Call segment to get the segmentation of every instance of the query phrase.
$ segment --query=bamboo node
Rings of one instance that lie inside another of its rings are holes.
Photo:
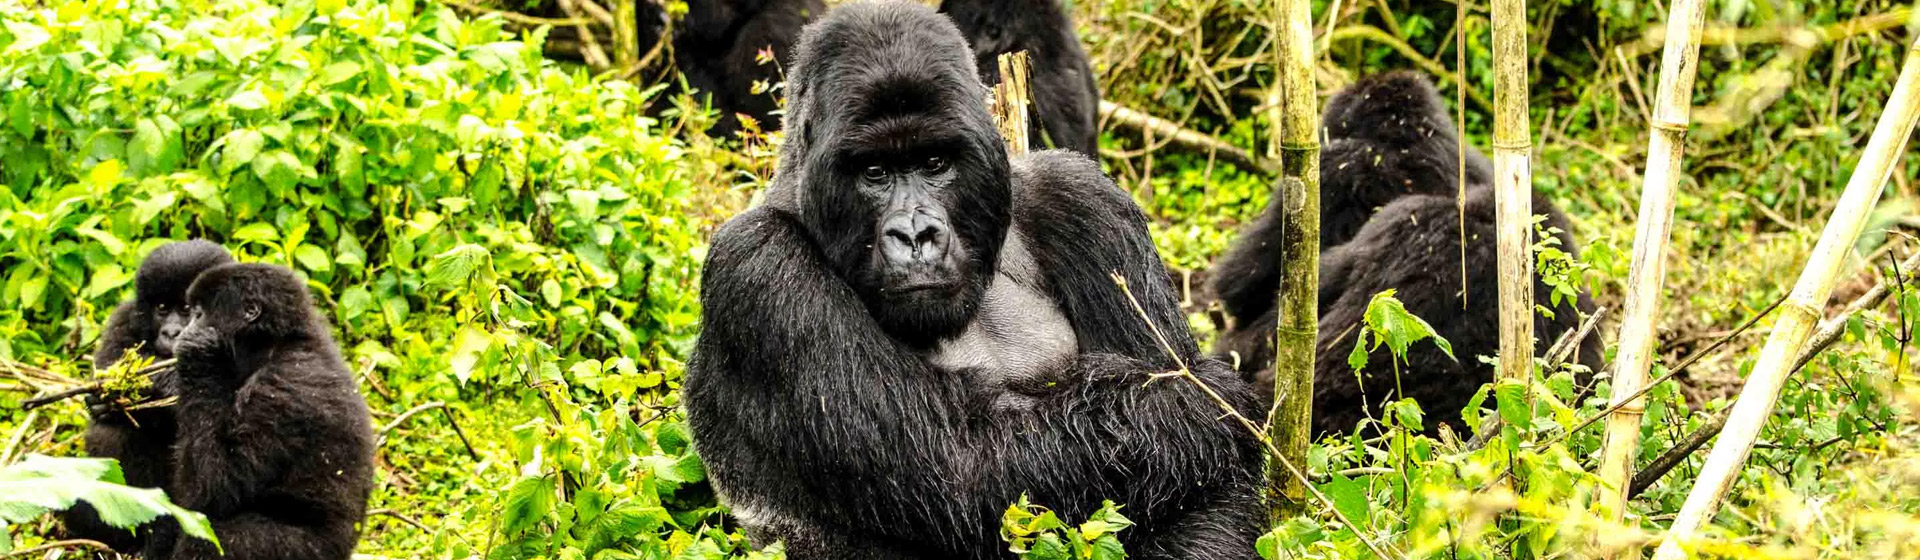
[[[1685,121],[1679,122],[1662,121],[1657,119],[1649,123],[1650,128],[1657,130],[1671,132],[1683,135],[1687,133],[1690,127]]]
[[[1509,142],[1497,141],[1492,142],[1492,147],[1498,150],[1511,150],[1530,151],[1532,147],[1530,140],[1522,140]]]

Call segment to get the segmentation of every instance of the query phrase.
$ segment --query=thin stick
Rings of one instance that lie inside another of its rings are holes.
[[[1279,90],[1273,94],[1282,102],[1270,108],[1279,131],[1274,141],[1279,150],[1283,174],[1276,196],[1287,203],[1282,207],[1280,261],[1282,280],[1277,299],[1274,376],[1275,406],[1267,420],[1267,438],[1275,442],[1277,454],[1266,475],[1270,520],[1275,524],[1306,512],[1308,481],[1275,466],[1303,464],[1307,459],[1312,421],[1312,400],[1318,330],[1318,265],[1320,249],[1320,119],[1313,63],[1315,59],[1309,0],[1281,0],[1275,3],[1278,35],[1275,39]]]
[[[456,420],[454,410],[449,407],[443,407],[440,410],[460,440],[470,457],[476,460],[480,459],[480,456],[470,442],[468,437]]]
[[[1670,5],[1668,33],[1651,127],[1647,165],[1636,224],[1636,232],[1613,377],[1613,397],[1598,475],[1607,487],[1600,491],[1599,515],[1606,523],[1619,523],[1624,513],[1633,459],[1638,451],[1641,421],[1645,414],[1642,396],[1653,384],[1646,383],[1657,337],[1656,323],[1664,287],[1665,261],[1672,226],[1675,191],[1691,116],[1691,96],[1698,65],[1698,32],[1703,23],[1705,2],[1701,0],[1676,0]],[[1639,550],[1614,549],[1612,557],[1638,556]]]
[[[87,549],[104,552],[111,552],[111,547],[101,542],[85,539],[69,539],[46,543],[38,546],[8,552],[0,556],[0,558],[20,558],[33,556],[45,552],[61,549]]]
[[[101,392],[106,388],[102,381],[92,381],[72,388],[47,395],[26,399],[21,402],[21,410],[32,410],[40,407],[67,399]],[[171,359],[154,362],[135,371],[131,375],[148,377],[171,368],[175,365],[176,361]]]
[[[1654,560],[1681,560],[1704,524],[1712,517],[1746,461],[1763,426],[1771,414],[1798,352],[1812,333],[1837,276],[1866,221],[1920,117],[1920,41],[1910,45],[1898,81],[1868,143],[1800,277],[1788,302],[1782,306],[1780,319],[1762,349],[1737,402],[1731,408],[1725,430],[1706,459],[1700,475],[1666,537],[1654,555]]]
[[[1251,152],[1201,132],[1185,128],[1175,122],[1150,115],[1103,99],[1099,104],[1099,117],[1118,126],[1141,130],[1151,130],[1154,137],[1195,152],[1216,154],[1221,158],[1242,167],[1268,175],[1280,175],[1280,167],[1278,163],[1255,155]]]
[[[1727,421],[1727,413],[1718,414],[1652,462],[1649,466],[1634,475],[1628,493],[1629,499],[1640,494],[1720,433]],[[1885,282],[1876,284],[1870,291],[1857,298],[1839,315],[1822,323],[1795,361],[1792,372],[1797,372],[1819,354],[1838,341],[1853,317],[1877,305],[1887,297],[1889,291]],[[1901,276],[1910,276],[1920,272],[1920,252],[1898,265]]]
[[[1355,536],[1373,552],[1377,558],[1390,559],[1398,557],[1388,555],[1372,541],[1360,535],[1361,525],[1356,524],[1342,513],[1327,496],[1310,484],[1307,475],[1278,450],[1267,434],[1242,414],[1210,386],[1193,375],[1186,363],[1173,349],[1167,339],[1132,293],[1124,277],[1113,271],[1110,276],[1129,301],[1142,321],[1146,322],[1164,351],[1174,360],[1180,371],[1155,376],[1174,376],[1183,378],[1198,388],[1229,416],[1251,433],[1267,450],[1270,456],[1288,473],[1300,481],[1307,491],[1340,522],[1354,531]]]

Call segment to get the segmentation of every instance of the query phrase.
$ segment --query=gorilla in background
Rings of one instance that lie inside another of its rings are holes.
[[[803,25],[826,10],[822,0],[687,0],[688,11],[672,36],[675,63],[692,89],[710,95],[712,106],[721,113],[721,121],[708,131],[712,136],[729,137],[743,128],[737,114],[744,114],[758,121],[762,130],[779,130],[782,122],[773,112],[778,109],[775,93],[770,91],[754,92],[755,81],[770,85],[780,83]],[[664,21],[660,7],[652,1],[641,1],[642,29],[649,20]],[[764,65],[756,60],[761,49],[771,49],[775,61]]]
[[[1414,194],[1452,194],[1457,191],[1459,174],[1458,142],[1453,123],[1433,86],[1417,73],[1398,71],[1365,77],[1328,99],[1322,118],[1327,140],[1321,155],[1321,247],[1323,253],[1349,240],[1380,207],[1402,196]],[[1280,211],[1283,201],[1277,191],[1261,215],[1245,227],[1229,251],[1216,262],[1210,282],[1227,315],[1238,325],[1245,325],[1274,309],[1282,277],[1277,252],[1282,242]],[[1491,183],[1491,163],[1476,149],[1467,149],[1467,185]]]
[[[1397,389],[1389,350],[1382,348],[1369,355],[1364,385],[1346,364],[1368,303],[1379,292],[1392,288],[1409,311],[1429,322],[1452,345],[1457,361],[1427,342],[1413,345],[1400,371],[1398,398],[1416,398],[1429,419],[1429,431],[1444,422],[1459,427],[1459,413],[1479,387],[1493,379],[1493,365],[1480,363],[1477,356],[1498,354],[1496,231],[1490,164],[1475,149],[1468,152],[1466,215],[1467,309],[1461,309],[1460,214],[1453,193],[1457,178],[1457,134],[1446,120],[1431,86],[1411,73],[1396,72],[1363,80],[1330,100],[1327,112],[1331,156],[1323,164],[1323,243],[1336,236],[1341,243],[1323,250],[1320,264],[1319,333],[1314,396],[1314,434],[1346,433],[1368,415],[1378,418],[1381,405]],[[1237,354],[1264,404],[1271,405],[1275,293],[1279,289],[1277,208],[1272,204],[1216,268],[1215,285],[1224,300],[1233,292],[1244,305],[1263,295],[1265,308],[1228,307],[1237,323],[1219,342],[1219,355]],[[1541,352],[1596,309],[1587,295],[1550,307],[1551,288],[1536,279],[1534,302],[1553,311],[1553,318],[1536,317],[1535,330]],[[1546,215],[1545,227],[1559,228],[1560,247],[1578,257],[1569,219],[1546,198],[1533,196],[1534,212]],[[1577,349],[1573,361],[1597,372],[1604,357],[1598,337],[1588,336]],[[1252,286],[1247,274],[1271,274],[1270,287]],[[1270,235],[1271,244],[1263,247],[1256,235]],[[1375,213],[1372,204],[1387,203]]]
[[[1100,97],[1088,56],[1078,40],[1074,25],[1061,0],[945,0],[939,9],[951,18],[972,47],[981,79],[989,86],[999,83],[997,55],[1025,50],[1030,53],[1032,74],[1030,146],[1072,150],[1091,157],[1097,157],[1097,114]]]
[[[165,359],[173,357],[174,341],[189,319],[186,297],[187,288],[202,271],[234,261],[222,246],[202,239],[169,243],[156,248],[144,259],[135,278],[135,298],[116,307],[103,331],[93,361],[96,370],[108,369],[132,351],[142,357]],[[169,406],[123,411],[97,396],[88,397],[90,420],[83,442],[88,456],[117,459],[128,485],[147,489],[164,486],[170,469],[170,454],[175,435],[175,418]],[[136,532],[113,527],[100,521],[94,508],[82,502],[63,515],[70,536],[100,541],[123,553],[135,552],[141,545],[143,529]],[[164,398],[171,371],[159,372],[149,396]]]
[[[1262,458],[1255,441],[1186,380],[1150,378],[1177,366],[1108,275],[1119,272],[1178,357],[1242,411],[1252,409],[1251,392],[1227,365],[1201,358],[1178,309],[1177,297],[1148,236],[1144,214],[1087,159],[1071,152],[1041,152],[1010,162],[985,108],[971,52],[951,21],[918,4],[860,2],[839,7],[804,32],[792,73],[787,138],[766,205],[743,212],[714,234],[702,284],[702,332],[688,367],[685,400],[697,447],[720,494],[759,545],[783,540],[793,559],[1001,558],[1000,515],[1023,493],[1069,520],[1082,519],[1109,498],[1138,524],[1119,535],[1134,558],[1249,559],[1263,526],[1259,505]]]
[[[229,559],[347,560],[357,542],[356,524],[363,519],[373,482],[373,437],[369,411],[325,324],[311,303],[305,283],[287,268],[260,264],[227,264],[203,272],[186,293],[193,319],[178,335],[175,351],[178,362],[169,393],[180,398],[175,406],[179,438],[173,449],[173,471],[165,489],[174,502],[207,516]],[[149,559],[189,560],[222,558],[210,542],[180,537],[177,523],[159,524],[144,554]]]

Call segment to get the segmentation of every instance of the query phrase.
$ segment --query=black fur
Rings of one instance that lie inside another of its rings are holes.
[[[951,18],[972,47],[981,79],[987,86],[999,83],[997,55],[1021,51],[1029,52],[1032,74],[1030,144],[1034,148],[1049,147],[1071,150],[1097,158],[1097,113],[1100,96],[1089,58],[1080,43],[1071,18],[1061,0],[945,0],[940,9]]]
[[[229,264],[205,271],[187,292],[195,317],[177,342],[177,374],[173,381],[179,432],[167,493],[178,504],[208,516],[228,558],[274,558],[308,560],[344,560],[351,557],[372,486],[373,435],[368,410],[321,316],[314,309],[303,281],[287,268],[258,264]],[[210,542],[180,536],[176,524],[155,533],[144,556],[176,560],[221,558]]]
[[[1471,427],[1460,425],[1460,412],[1480,386],[1493,380],[1494,368],[1477,357],[1498,354],[1496,227],[1492,188],[1481,186],[1470,188],[1466,209],[1468,235],[1466,309],[1462,310],[1457,200],[1448,195],[1418,195],[1401,198],[1384,208],[1349,242],[1323,254],[1321,264],[1320,320],[1313,407],[1315,434],[1350,432],[1367,415],[1378,418],[1385,398],[1413,398],[1421,404],[1430,431],[1445,422],[1459,432]],[[1426,340],[1413,345],[1399,370],[1398,395],[1391,353],[1383,347],[1369,354],[1364,384],[1347,365],[1365,309],[1374,295],[1390,288],[1409,311],[1425,320],[1451,344],[1457,362]],[[1271,402],[1274,316],[1271,310],[1247,326],[1226,335],[1221,347],[1241,352],[1247,366],[1260,367],[1254,382],[1264,402]],[[1536,351],[1542,353],[1563,335],[1578,329],[1579,323],[1596,308],[1584,292],[1576,301],[1550,307],[1554,317],[1535,316]],[[1547,198],[1536,195],[1532,202],[1535,213],[1548,216],[1545,225],[1560,228],[1560,247],[1575,252],[1567,218]],[[1597,333],[1583,339],[1570,360],[1596,373],[1603,365],[1603,350]],[[1536,279],[1534,302],[1548,308],[1551,288]]]
[[[93,361],[96,369],[108,369],[132,351],[141,356],[160,359],[172,357],[171,332],[161,340],[162,315],[185,312],[186,291],[194,279],[206,269],[233,262],[229,253],[220,245],[202,240],[169,243],[152,251],[141,264],[135,278],[135,298],[116,307],[103,331]],[[175,423],[171,408],[161,406],[125,412],[98,402],[90,402],[91,419],[83,441],[88,456],[117,459],[128,485],[146,488],[163,487],[170,470],[170,449],[174,439]],[[69,510],[63,518],[70,536],[101,541],[122,552],[134,552],[143,542],[136,532],[112,527],[100,521],[96,511],[84,502]],[[161,372],[148,397],[166,398],[160,390],[170,383],[171,372]]]
[[[1365,77],[1329,99],[1322,116],[1327,138],[1321,157],[1321,246],[1323,252],[1349,240],[1379,207],[1408,194],[1454,194],[1458,181],[1458,137],[1437,92],[1421,75],[1403,71]],[[1264,212],[1243,230],[1231,249],[1215,263],[1211,284],[1229,318],[1243,324],[1272,309],[1281,280],[1277,252],[1282,242],[1280,211],[1284,203],[1277,189]],[[1477,149],[1467,149],[1467,183],[1471,185],[1491,182],[1491,165]]]
[[[761,81],[768,85],[779,84],[803,25],[826,10],[822,0],[688,0],[688,11],[673,34],[674,60],[690,88],[711,95],[712,106],[720,112],[721,120],[707,132],[716,136],[729,136],[742,129],[737,114],[744,114],[758,121],[763,130],[777,130],[781,127],[775,93],[770,91],[754,92],[754,82]],[[659,9],[652,2],[643,2],[651,11],[643,14],[643,19],[660,20]],[[763,65],[756,60],[761,49],[771,49],[775,60]],[[650,29],[644,20],[641,29]]]
[[[1253,558],[1252,541],[1261,533],[1258,486],[1262,461],[1254,440],[1189,383],[1178,379],[1148,380],[1174,363],[1107,275],[1119,270],[1181,359],[1243,411],[1252,406],[1251,393],[1226,365],[1199,357],[1138,209],[1083,156],[1053,151],[1009,163],[983,104],[970,51],[952,22],[917,4],[860,2],[842,6],[805,31],[792,73],[787,141],[766,205],[734,217],[715,234],[704,272],[702,333],[689,366],[685,403],[700,453],[725,501],[760,544],[782,539],[795,559],[930,558],[1001,558],[1006,548],[998,537],[1000,514],[1023,493],[1072,520],[1083,518],[1110,497],[1139,525],[1120,534],[1133,558]],[[1068,318],[1078,350],[1023,410],[990,410],[978,398],[996,372],[948,370],[931,364],[924,338],[943,339],[977,325],[903,319],[952,306],[964,318],[981,308],[981,294],[1007,280],[1009,259],[1029,254],[1043,275],[1036,288]],[[939,201],[968,257],[952,299],[905,299],[874,293],[873,210],[857,190],[860,170],[879,153],[925,154],[930,149],[952,165]]]
[[[1468,150],[1466,218],[1467,308],[1461,309],[1460,213],[1453,193],[1458,179],[1457,136],[1431,86],[1414,74],[1398,72],[1365,79],[1330,100],[1325,115],[1330,141],[1322,168],[1324,248],[1320,262],[1319,333],[1313,409],[1315,434],[1348,433],[1367,414],[1378,418],[1382,399],[1412,397],[1421,403],[1430,430],[1443,422],[1459,427],[1460,411],[1481,385],[1492,380],[1493,368],[1477,358],[1497,354],[1496,235],[1490,164],[1477,150]],[[1216,267],[1214,285],[1235,322],[1215,349],[1224,358],[1236,355],[1264,404],[1271,404],[1275,295],[1279,287],[1277,203],[1252,225]],[[1346,364],[1365,310],[1374,295],[1387,289],[1451,343],[1457,362],[1428,342],[1415,343],[1400,370],[1397,396],[1391,355],[1384,347],[1370,355],[1364,384]],[[1553,307],[1554,318],[1535,318],[1536,349],[1543,352],[1596,308],[1584,293],[1578,300]],[[1569,220],[1548,199],[1535,195],[1533,212],[1547,216],[1546,226],[1560,228],[1560,248],[1577,255]],[[1572,360],[1596,372],[1604,358],[1597,335],[1584,338]],[[1548,307],[1550,288],[1536,280],[1535,302]]]

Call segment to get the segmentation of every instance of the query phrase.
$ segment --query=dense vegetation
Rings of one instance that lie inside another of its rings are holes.
[[[0,484],[0,556],[58,538],[56,521],[44,515],[111,472],[93,463],[54,463],[33,455],[75,456],[86,413],[77,400],[22,413],[16,403],[63,383],[4,365],[37,366],[76,383],[93,374],[83,363],[111,306],[126,297],[140,256],[164,240],[202,236],[222,242],[244,261],[284,264],[307,274],[380,424],[379,479],[360,552],[391,558],[712,558],[768,556],[727,525],[677,410],[677,389],[699,312],[696,288],[706,232],[747,204],[771,165],[766,150],[716,142],[697,132],[713,116],[689,109],[650,119],[642,107],[659,90],[542,57],[545,31],[423,0],[156,0],[48,2],[0,0],[0,437]],[[1657,377],[1691,355],[1699,360],[1649,393],[1641,466],[1725,408],[1769,321],[1736,329],[1785,294],[1886,97],[1909,34],[1905,4],[1724,0],[1710,3],[1710,25],[1752,32],[1705,48],[1676,227]],[[1601,430],[1582,423],[1600,414],[1610,391],[1603,376],[1589,392],[1560,376],[1540,380],[1533,409],[1499,398],[1508,427],[1474,450],[1467,434],[1424,438],[1418,406],[1398,405],[1384,437],[1327,440],[1312,448],[1309,470],[1328,501],[1314,513],[1281,523],[1261,545],[1268,557],[1370,558],[1372,546],[1408,557],[1587,556],[1654,537],[1690,489],[1690,461],[1633,502],[1627,527],[1608,527],[1587,511]],[[1718,523],[1724,555],[1840,558],[1908,556],[1920,545],[1920,494],[1907,343],[1920,300],[1890,263],[1909,254],[1918,160],[1903,161],[1834,308],[1880,281],[1895,287],[1892,303],[1852,320],[1843,339],[1797,375]],[[1647,128],[1645,92],[1659,63],[1642,38],[1663,16],[1656,2],[1535,2],[1533,111],[1536,184],[1576,217],[1583,255],[1564,269],[1616,309],[1626,271]],[[1269,10],[1263,2],[1076,2],[1075,8],[1108,98],[1264,155]],[[1109,171],[1150,213],[1162,254],[1193,288],[1192,323],[1203,336],[1215,329],[1199,287],[1208,264],[1268,199],[1267,172],[1109,121],[1102,143]],[[1452,69],[1454,6],[1443,2],[1334,2],[1315,4],[1323,23],[1322,87],[1384,68]],[[1041,558],[1111,557],[1126,505],[1091,520],[1057,520],[1037,504],[1020,504],[1006,518],[1009,545]],[[1490,59],[1485,8],[1468,3],[1466,133],[1485,147]],[[1805,41],[1765,31],[1820,30]],[[1374,325],[1405,336],[1411,321]],[[1833,27],[1866,16],[1875,26]]]

